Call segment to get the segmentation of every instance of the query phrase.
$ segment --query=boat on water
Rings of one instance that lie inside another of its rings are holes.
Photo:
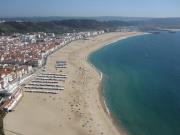
[[[170,30],[169,33],[173,33],[171,34],[176,33],[176,31]]]
[[[160,31],[153,31],[149,33],[156,34],[160,34]]]

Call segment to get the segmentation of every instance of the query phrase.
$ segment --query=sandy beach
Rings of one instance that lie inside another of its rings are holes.
[[[68,78],[65,82],[60,82],[60,84],[64,85],[65,89],[57,94],[29,93],[24,92],[24,95],[21,101],[15,109],[15,111],[7,114],[4,120],[4,127],[6,135],[71,135],[126,135],[126,133],[122,130],[117,129],[104,107],[101,100],[100,95],[99,89],[101,81],[101,77],[99,73],[87,62],[87,56],[94,51],[98,49],[111,42],[119,40],[129,36],[140,34],[141,33],[109,33],[94,38],[90,38],[90,40],[81,40],[75,41],[66,46],[48,57],[46,68],[45,68],[47,73],[60,73],[67,74]],[[66,60],[68,67],[60,70],[55,68],[56,61],[60,60]]]

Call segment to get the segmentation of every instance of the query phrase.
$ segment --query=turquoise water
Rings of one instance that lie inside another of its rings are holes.
[[[180,32],[174,33],[175,34],[165,32],[160,34],[154,34],[133,37],[117,42],[105,47],[90,55],[89,59],[93,65],[94,65],[104,74],[103,87],[103,93],[106,101],[109,108],[116,118],[124,127],[128,131],[130,135],[180,135]]]

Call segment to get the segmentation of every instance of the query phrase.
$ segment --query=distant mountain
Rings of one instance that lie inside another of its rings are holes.
[[[151,30],[167,29],[180,29],[180,18],[155,18],[151,19],[142,21],[134,21],[130,23],[132,23],[138,27],[142,30],[144,31]]]
[[[59,17],[53,16],[55,17],[22,17],[6,18],[0,18],[0,20],[10,21],[27,22],[40,22],[55,21],[67,20],[74,19],[87,19],[101,21],[115,21],[113,20],[120,21],[139,21],[152,19],[153,18],[137,17],[123,17],[107,16],[91,17]]]
[[[49,32],[60,33],[77,31],[98,30],[103,29],[107,30],[107,29],[111,31],[116,29],[120,27],[129,26],[135,26],[144,31],[151,30],[155,30],[159,29],[168,28],[180,29],[180,18],[141,18],[121,17],[95,17],[92,19],[81,17],[80,16],[78,20],[76,17],[73,19],[69,19],[69,17],[35,17],[31,18],[14,18],[0,19],[0,33],[7,33],[18,32],[22,33],[31,32],[40,32],[38,31]]]
[[[114,20],[119,21],[127,21],[125,22],[129,21],[127,22],[132,21],[144,21],[152,19],[153,18],[141,17],[128,17],[114,16],[104,16],[100,17],[95,17],[94,19],[101,21],[116,21]]]
[[[0,23],[0,33],[4,33],[8,34],[16,32],[20,33],[35,32],[52,32],[60,34],[62,33],[69,32],[78,31],[82,31],[101,30],[111,30],[115,29],[120,26],[129,26],[133,25],[132,23],[121,21],[103,21],[105,22],[95,20],[81,19],[73,19],[69,20],[54,21],[38,22],[25,22],[19,21],[14,22],[12,21]]]
[[[165,25],[179,25],[180,21],[180,18],[157,18],[139,17],[130,17],[112,16],[108,16],[90,17],[59,17],[53,16],[55,17],[25,17],[7,18],[0,18],[0,23],[1,21],[20,22],[47,22],[54,21],[71,20],[94,20],[103,22],[106,21],[119,21],[128,22],[132,22],[136,24],[149,24],[160,25],[158,24]]]
[[[147,24],[160,25],[180,25],[180,18],[154,18],[156,19],[151,19],[146,22]]]

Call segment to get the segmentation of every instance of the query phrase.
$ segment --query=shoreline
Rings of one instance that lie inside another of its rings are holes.
[[[64,59],[68,61],[68,68],[62,71],[68,74],[68,79],[65,85],[65,90],[56,95],[43,94],[29,93],[25,93],[25,94],[22,100],[18,105],[15,112],[8,114],[5,118],[4,123],[5,131],[6,135],[12,135],[8,130],[21,134],[32,135],[48,135],[50,134],[57,135],[60,133],[70,135],[85,135],[83,134],[92,135],[126,135],[118,125],[118,127],[110,113],[110,115],[106,112],[108,108],[105,108],[104,98],[102,92],[102,82],[103,74],[94,67],[87,59],[89,55],[107,45],[109,45],[120,40],[134,36],[142,35],[145,33],[109,33],[91,39],[87,41],[82,41],[82,40],[73,42],[48,57],[47,68],[47,72],[58,72],[54,67],[55,61],[60,59]]]
[[[94,51],[89,54],[88,53],[88,58],[86,58],[87,63],[98,73],[101,79],[100,80],[100,84],[98,89],[99,93],[99,97],[102,107],[104,110],[104,111],[112,122],[118,131],[119,131],[120,135],[122,134],[124,135],[128,135],[128,131],[126,131],[126,130],[122,125],[121,127],[121,123],[116,120],[115,117],[111,111],[108,107],[106,101],[106,100],[103,94],[103,76],[104,76],[102,72],[98,69],[90,62],[89,57],[91,55],[95,52],[101,50],[103,48],[112,44],[120,41],[125,39],[133,37],[138,36],[149,34],[151,33],[139,33],[137,34],[128,36],[119,38],[120,39],[115,39],[114,41],[107,43],[101,47]]]

